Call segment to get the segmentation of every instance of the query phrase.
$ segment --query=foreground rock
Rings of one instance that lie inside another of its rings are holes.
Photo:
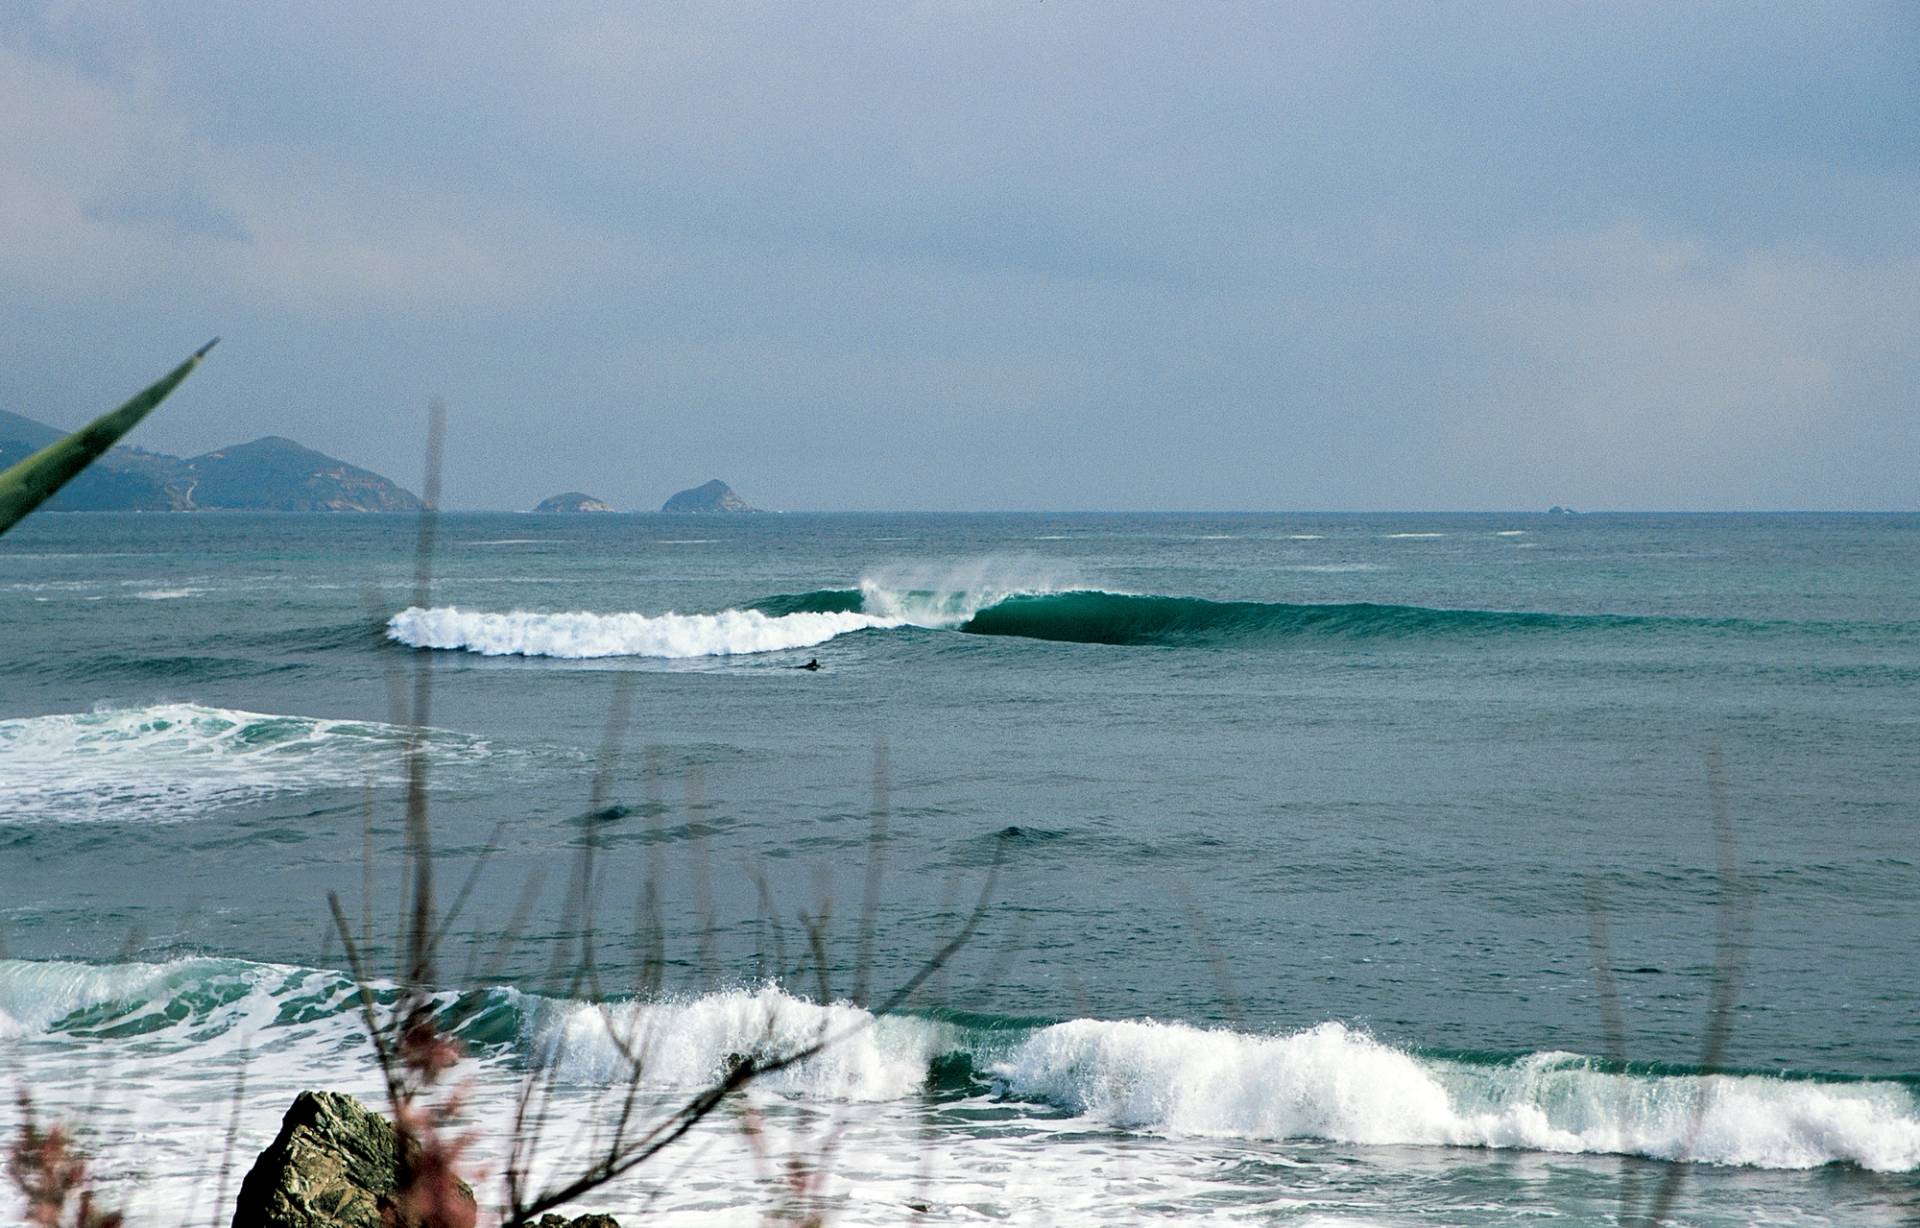
[[[749,513],[757,511],[723,482],[716,479],[699,486],[678,492],[665,502],[661,511],[671,513]]]
[[[584,492],[569,491],[543,499],[531,510],[535,513],[605,513],[617,511],[611,505]]]
[[[402,1211],[398,1201],[398,1175],[402,1170],[396,1131],[387,1118],[345,1094],[310,1091],[299,1093],[284,1119],[279,1135],[260,1155],[242,1183],[232,1228],[413,1228],[418,1223]],[[539,1219],[535,1228],[621,1228],[614,1216],[590,1213],[572,1219],[550,1212]],[[455,1201],[466,1205],[460,1220],[473,1224],[477,1208],[471,1187],[456,1179]]]
[[[241,1185],[232,1228],[395,1228],[409,1223],[396,1202],[397,1178],[401,1170],[397,1136],[390,1122],[352,1097],[332,1092],[300,1092],[284,1119],[279,1135],[260,1155]],[[462,1181],[457,1190],[468,1204],[474,1203],[471,1189]]]

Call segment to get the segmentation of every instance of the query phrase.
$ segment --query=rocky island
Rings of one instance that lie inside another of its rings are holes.
[[[191,511],[195,510],[412,512],[420,509],[420,499],[384,476],[308,448],[281,436],[270,436],[186,459],[123,445],[112,448],[45,505],[49,511]],[[0,469],[61,438],[67,432],[19,415],[0,410]]]
[[[580,491],[569,491],[543,499],[531,510],[535,513],[550,514],[603,513],[616,512],[615,508],[606,502]]]
[[[681,491],[670,497],[663,505],[661,511],[668,513],[752,513],[760,510],[751,506],[722,481],[715,479],[696,487]]]

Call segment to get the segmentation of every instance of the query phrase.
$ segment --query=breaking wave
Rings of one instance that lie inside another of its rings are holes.
[[[980,583],[941,587],[898,587],[867,579],[858,586],[777,595],[711,614],[480,612],[449,607],[404,609],[387,624],[387,638],[413,647],[462,650],[482,654],[576,658],[626,656],[685,658],[755,653],[810,647],[851,632],[911,626],[979,635],[1105,645],[1182,645],[1274,642],[1299,639],[1382,640],[1454,639],[1540,633],[1642,633],[1685,630],[1762,632],[1790,628],[1846,634],[1867,624],[1774,623],[1665,615],[1581,614],[1515,610],[1461,609],[1373,602],[1313,603],[1215,600],[1191,596],[1136,594],[1088,588],[1025,587]],[[1363,565],[1329,564],[1307,570],[1349,570]]]
[[[395,779],[406,730],[380,723],[266,714],[181,703],[0,720],[0,822],[79,822],[131,818],[147,823],[197,819],[213,808],[323,787],[359,785]],[[434,730],[428,741],[438,758],[478,758],[488,753],[484,742]]]
[[[895,591],[867,584],[855,589],[830,589],[774,597],[758,603],[756,608],[782,615],[798,612],[879,613],[923,626],[948,627],[965,633],[1113,645],[1204,643],[1314,636],[1349,638],[1403,638],[1493,634],[1578,628],[1634,628],[1683,620],[1614,615],[1575,615],[1535,612],[1449,609],[1378,603],[1300,603],[1209,600],[1197,597],[1131,594],[1092,589],[1053,591]]]
[[[623,1079],[623,1045],[643,1054],[647,1084],[675,1091],[709,1087],[742,1057],[771,1058],[830,1037],[826,1051],[767,1078],[764,1089],[798,1099],[887,1101],[913,1097],[990,1098],[1011,1112],[1026,1104],[1126,1130],[1169,1135],[1253,1139],[1319,1138],[1361,1145],[1466,1147],[1613,1154],[1792,1170],[1839,1163],[1890,1173],[1920,1170],[1920,1108],[1911,1079],[1866,1080],[1612,1067],[1574,1054],[1545,1052],[1504,1059],[1446,1058],[1406,1051],[1332,1021],[1292,1033],[1265,1035],[1144,1020],[1073,1020],[1049,1025],[989,1017],[873,1016],[851,1004],[818,1005],[768,984],[681,998],[590,1006],[502,987],[442,995],[441,1006],[482,1067],[547,1060],[564,1084],[599,1086]],[[163,1072],[170,1060],[241,1039],[303,1068],[341,1070],[341,1052],[358,1043],[352,983],[337,972],[202,957],[163,963],[105,965],[0,959],[0,1036],[88,1046],[136,1038],[146,1068]]]
[[[728,609],[715,614],[557,613],[464,611],[453,607],[409,608],[392,617],[386,633],[390,639],[416,648],[459,649],[487,656],[512,655],[579,659],[624,656],[681,659],[767,652],[817,645],[847,632],[901,626],[901,620],[848,611],[771,614],[758,610]]]

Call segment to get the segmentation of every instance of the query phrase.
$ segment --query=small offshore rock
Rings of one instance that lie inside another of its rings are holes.
[[[531,510],[536,513],[553,514],[609,513],[618,510],[606,502],[580,491],[570,491],[554,495],[542,500]]]
[[[403,1228],[411,1221],[400,1212],[395,1196],[401,1167],[396,1131],[387,1119],[346,1094],[305,1090],[295,1098],[274,1141],[262,1152],[241,1185],[231,1228]],[[471,1205],[474,1200],[470,1186],[457,1182],[458,1195]]]
[[[722,481],[715,479],[696,487],[681,491],[673,495],[663,504],[662,511],[669,513],[750,513],[760,510],[751,506]]]

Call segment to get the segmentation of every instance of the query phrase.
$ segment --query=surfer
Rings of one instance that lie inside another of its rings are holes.
[[[822,668],[817,658],[813,658],[803,665],[796,668],[808,671],[817,671]]]

